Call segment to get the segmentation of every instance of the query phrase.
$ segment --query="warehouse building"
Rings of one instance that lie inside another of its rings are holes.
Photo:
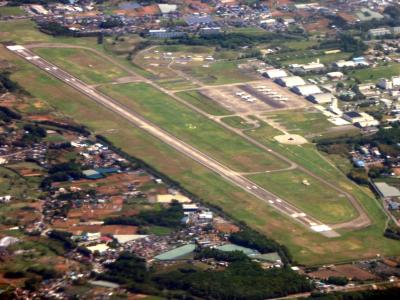
[[[319,93],[317,94],[313,94],[308,96],[307,99],[308,100],[314,103],[318,104],[331,103],[333,98],[335,98],[335,96],[330,93]]]
[[[306,83],[301,77],[297,76],[287,76],[289,77],[284,77],[276,79],[275,82],[282,86],[290,88],[297,86],[306,85]]]
[[[373,185],[374,188],[381,198],[386,199],[391,199],[400,197],[400,191],[396,187],[389,185],[385,182],[374,182]]]
[[[274,79],[285,77],[287,77],[288,76],[286,72],[284,70],[280,69],[269,69],[271,70],[266,70],[264,74],[269,78]]]
[[[321,94],[322,92],[318,86],[316,85],[299,85],[301,86],[296,86],[291,89],[291,90],[297,94],[304,96],[309,96],[315,94]]]

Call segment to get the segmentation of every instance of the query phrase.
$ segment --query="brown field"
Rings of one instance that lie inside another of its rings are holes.
[[[314,272],[309,273],[308,275],[314,278],[325,279],[331,276],[344,277],[354,280],[361,280],[359,281],[368,280],[372,280],[377,278],[375,275],[354,265],[348,264],[340,265],[331,267],[321,270]]]

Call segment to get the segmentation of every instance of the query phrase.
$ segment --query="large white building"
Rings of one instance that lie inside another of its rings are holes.
[[[270,70],[266,70],[265,73],[268,78],[274,79],[283,77],[287,77],[288,76],[286,72],[284,70],[280,69],[268,69]]]
[[[379,121],[375,120],[372,116],[368,114],[363,112],[359,112],[351,111],[352,112],[347,112],[343,114],[342,118],[351,123],[358,126],[363,127],[375,126],[379,125]]]
[[[289,77],[284,77],[276,79],[275,81],[279,84],[286,87],[291,88],[297,86],[306,85],[306,82],[301,77],[297,76],[287,76]]]
[[[306,98],[310,101],[317,104],[331,103],[333,98],[335,98],[335,96],[330,93],[320,93],[316,94],[310,95]]]
[[[305,96],[309,96],[314,94],[318,94],[322,93],[322,92],[318,86],[310,84],[311,85],[304,85],[296,86],[292,88],[292,91],[300,95]]]

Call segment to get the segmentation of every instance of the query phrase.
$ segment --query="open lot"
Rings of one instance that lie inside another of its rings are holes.
[[[279,110],[304,107],[310,104],[302,98],[292,93],[269,80],[261,80],[259,81],[255,81],[244,84],[215,87],[210,87],[199,90],[199,93],[207,97],[212,99],[225,108],[235,112],[236,113],[244,113],[248,114],[265,112]]]
[[[362,82],[366,82],[368,81],[375,82],[381,78],[390,78],[393,76],[397,76],[400,72],[400,63],[390,63],[386,65],[381,65],[374,68],[368,68],[351,71],[348,76],[354,77],[358,79]]]
[[[398,254],[400,250],[400,244],[396,241],[384,238],[382,234],[386,219],[378,204],[367,191],[359,188],[346,181],[346,186],[351,189],[362,203],[373,220],[374,224],[361,230],[353,231],[341,231],[342,237],[333,239],[328,239],[318,234],[310,232],[267,206],[261,201],[231,185],[218,176],[137,128],[131,126],[124,120],[107,110],[97,105],[67,86],[13,56],[0,47],[0,53],[3,57],[7,57],[20,66],[19,70],[12,77],[34,95],[46,101],[59,111],[77,120],[96,132],[100,132],[128,153],[139,157],[179,182],[186,188],[196,194],[207,202],[220,206],[227,213],[288,246],[297,262],[307,264],[319,264],[350,260],[354,258],[375,257],[377,253],[384,255]],[[301,153],[299,149],[298,155],[307,161],[320,160],[318,155],[313,151]],[[277,130],[268,127],[255,131],[263,140]],[[323,174],[341,178],[338,174],[334,172],[329,164],[323,162],[321,167],[326,169]],[[284,151],[285,147],[278,146],[280,150]],[[310,162],[310,166],[319,164]]]
[[[69,70],[70,73],[78,77],[87,83],[91,84],[109,82],[128,75],[125,71],[93,54],[89,51],[84,49],[68,48],[39,48],[35,50],[40,56],[51,61],[60,67]]]
[[[335,126],[326,119],[328,118],[318,111],[308,110],[293,110],[291,111],[281,111],[268,114],[264,114],[266,120],[270,120],[278,124],[289,132],[295,134],[299,134],[305,136],[309,136],[319,134],[327,131]]]
[[[293,170],[264,174],[259,174],[248,176],[251,180],[282,198],[287,200],[308,214],[326,223],[331,224],[350,220],[356,217],[357,213],[343,194],[340,194],[323,183],[298,170]]]
[[[219,116],[228,115],[232,114],[232,112],[218,104],[217,102],[210,98],[205,96],[201,92],[197,90],[192,90],[194,91],[190,91],[180,92],[176,94],[182,99],[202,110],[207,113],[213,115]]]
[[[102,86],[100,90],[118,100],[123,104],[132,109],[179,138],[236,170],[246,172],[271,170],[286,167],[286,163],[282,161],[256,146],[251,144],[235,134],[229,131],[212,121],[186,107],[167,95],[146,84],[134,84],[113,85]]]
[[[203,61],[190,64],[182,65],[174,65],[174,67],[188,74],[188,76],[200,81],[208,85],[218,85],[236,83],[245,82],[257,79],[258,78],[255,74],[250,71],[245,69],[242,65],[246,64],[246,60],[236,60],[234,61],[217,61],[205,62]]]

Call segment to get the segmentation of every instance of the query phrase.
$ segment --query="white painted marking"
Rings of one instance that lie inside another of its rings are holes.
[[[8,48],[8,49],[12,51],[18,51],[18,52],[26,49],[26,48],[20,45],[11,45],[6,47]]]
[[[323,224],[324,225],[319,225],[311,226],[311,229],[317,232],[321,232],[333,230],[328,226]]]

